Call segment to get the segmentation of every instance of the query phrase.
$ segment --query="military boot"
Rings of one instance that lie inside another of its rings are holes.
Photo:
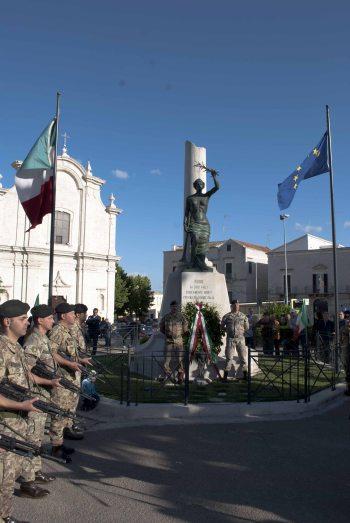
[[[344,392],[344,395],[349,396],[350,396],[350,383],[346,383],[346,388]]]
[[[22,497],[36,498],[42,498],[51,493],[47,490],[40,487],[33,481],[28,481],[30,482],[22,482],[20,486],[20,491],[19,495]]]
[[[79,431],[74,431],[73,428],[67,427],[64,430],[64,437],[65,439],[74,440],[82,440],[84,437],[83,432]]]
[[[55,445],[57,446],[52,446],[51,455],[56,458],[58,458],[64,460],[66,464],[71,463],[72,459],[71,458],[65,451],[63,447],[63,445]]]
[[[50,474],[45,473],[42,471],[37,471],[35,474],[35,482],[38,483],[49,483],[55,480],[56,478],[56,477]]]
[[[222,380],[223,382],[227,383],[228,381],[228,371],[225,370],[224,373]]]

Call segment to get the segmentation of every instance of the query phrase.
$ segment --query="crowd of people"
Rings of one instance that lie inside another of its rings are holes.
[[[17,522],[12,513],[13,495],[16,479],[20,484],[20,495],[36,499],[42,498],[50,493],[46,486],[55,481],[54,475],[43,472],[42,467],[43,442],[45,428],[48,424],[51,445],[50,458],[65,463],[71,462],[74,448],[66,444],[66,440],[79,440],[84,438],[84,429],[76,416],[79,400],[82,399],[81,410],[89,410],[97,405],[99,398],[95,387],[96,373],[93,369],[94,363],[88,353],[85,332],[86,324],[96,353],[96,334],[101,330],[101,319],[96,308],[87,320],[87,305],[62,303],[57,306],[54,311],[47,305],[36,305],[31,310],[32,324],[29,330],[28,313],[31,306],[19,300],[9,300],[0,305],[0,323],[1,327],[0,344],[0,520],[9,523]]]

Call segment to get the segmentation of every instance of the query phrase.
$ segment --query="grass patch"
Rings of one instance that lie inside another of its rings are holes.
[[[303,400],[305,392],[305,369],[304,360],[290,357],[278,361],[273,357],[259,356],[258,361],[260,372],[251,378],[251,401]],[[183,402],[185,391],[184,384],[180,385],[176,384],[167,385],[157,379],[161,374],[161,369],[155,362],[152,368],[148,367],[149,377],[145,376],[140,364],[136,369],[135,365],[129,379],[129,398],[131,403],[174,403]],[[225,383],[214,381],[206,386],[190,383],[189,403],[218,402],[248,402],[248,383],[244,381],[231,381]],[[113,399],[125,402],[127,398],[128,379],[127,372],[127,355],[104,355],[97,358],[110,371],[101,376],[105,383],[97,382],[97,388],[100,394]],[[306,370],[307,376],[307,385],[310,395],[331,386],[332,368],[312,361]]]

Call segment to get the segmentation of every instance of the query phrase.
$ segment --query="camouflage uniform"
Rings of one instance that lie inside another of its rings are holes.
[[[160,331],[166,336],[165,349],[165,353],[164,368],[167,373],[171,373],[171,363],[172,359],[175,361],[177,368],[180,372],[183,372],[183,363],[184,359],[183,348],[183,334],[188,331],[188,324],[186,319],[181,312],[170,312],[163,317],[160,324]]]
[[[81,326],[79,322],[77,320],[76,322],[69,330],[73,338],[75,339],[77,347],[79,351],[86,354],[87,356],[87,349],[84,334]]]
[[[38,359],[42,360],[48,367],[50,371],[55,367],[55,363],[52,356],[48,336],[40,334],[36,327],[24,343],[24,353],[26,361],[29,367],[33,367]],[[27,417],[28,427],[28,441],[37,445],[41,446],[44,435],[45,426],[48,414],[44,413],[29,412]],[[22,475],[25,481],[35,481],[35,473],[42,470],[42,461],[40,456],[36,456],[31,459],[25,458],[23,464]],[[40,387],[40,393],[46,397],[51,402],[51,389]]]
[[[345,373],[345,380],[350,393],[350,323],[346,322],[340,329],[340,339],[341,359],[344,367]]]
[[[49,336],[50,344],[53,355],[59,350],[63,352],[67,355],[74,361],[78,361],[76,342],[72,336],[69,329],[60,322],[50,331]],[[67,389],[61,387],[57,387],[52,392],[52,401],[65,410],[69,410],[74,413],[77,407],[79,395]],[[67,418],[59,419],[61,418],[51,420],[50,432],[52,443],[56,445],[63,440],[63,432],[66,427],[72,427],[74,421]],[[80,372],[71,371],[67,367],[61,366],[60,369],[62,376],[70,381],[77,386],[80,387],[81,376]]]
[[[247,347],[246,347],[244,334],[249,328],[249,322],[247,316],[239,311],[237,312],[230,312],[225,315],[222,320],[221,325],[227,334],[226,347],[225,353],[226,361],[225,371],[229,372],[232,367],[235,372],[235,368],[233,359],[237,353],[238,359],[238,367],[235,373],[237,378],[241,378],[243,375],[243,371],[247,371]]]
[[[13,383],[24,387],[29,388],[29,370],[25,362],[22,352],[22,347],[16,342],[12,342],[6,335],[0,335],[0,380],[7,379]],[[12,512],[12,499],[14,488],[16,478],[20,475],[24,458],[14,453],[5,451],[0,453],[0,516],[3,518],[10,516]],[[10,411],[0,410],[0,431],[4,434],[17,439],[25,440],[28,429],[26,418],[24,413],[20,411]],[[1,425],[1,419],[5,422],[7,426]]]

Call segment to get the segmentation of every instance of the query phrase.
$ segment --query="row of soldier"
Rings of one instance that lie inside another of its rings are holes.
[[[51,459],[65,463],[70,463],[74,449],[65,445],[65,439],[76,440],[83,438],[83,428],[77,421],[76,412],[81,392],[81,375],[95,372],[90,370],[92,362],[87,353],[82,328],[86,319],[87,307],[83,304],[74,305],[62,303],[55,308],[57,322],[54,326],[54,311],[48,305],[38,305],[31,309],[33,327],[27,332],[29,305],[18,300],[9,300],[0,305],[0,320],[1,326],[0,347],[0,521],[11,523],[18,521],[12,516],[14,487],[17,479],[20,483],[19,495],[32,498],[41,498],[48,495],[50,491],[43,487],[56,479],[53,475],[43,472],[41,455],[44,454],[42,444],[46,423],[50,422]],[[24,336],[23,347],[17,341]]]

